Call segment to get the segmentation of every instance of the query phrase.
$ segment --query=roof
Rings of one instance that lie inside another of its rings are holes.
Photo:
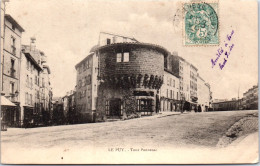
[[[115,34],[108,32],[99,32],[101,33],[110,35],[115,36],[126,38],[130,39],[137,42],[139,41],[134,38],[135,37],[122,36],[124,35]]]
[[[233,102],[237,102],[239,100],[227,100],[229,101],[225,101],[213,102],[212,104],[224,103]]]
[[[94,52],[91,53],[85,57],[85,58],[75,65],[75,69],[76,68],[80,65],[87,59],[91,57],[93,54],[94,56]]]
[[[24,32],[25,31],[14,18],[10,15],[9,14],[5,14],[5,19],[6,19],[11,23],[17,27],[17,29],[21,31],[22,32]]]
[[[193,64],[189,65],[197,71],[198,70]]]
[[[48,74],[52,74],[51,73],[50,69],[48,65],[43,65],[43,68],[46,68],[48,72]]]
[[[163,53],[165,55],[167,55],[171,53],[165,48],[161,46],[154,44],[148,43],[132,42],[121,42],[119,43],[114,43],[107,45],[101,46],[96,48],[94,51],[96,51],[112,47],[123,46],[136,46],[147,47],[152,48]]]
[[[36,67],[37,68],[40,70],[42,70],[41,66],[38,64],[32,56],[30,52],[23,52],[23,53],[27,58],[29,60],[33,63]]]

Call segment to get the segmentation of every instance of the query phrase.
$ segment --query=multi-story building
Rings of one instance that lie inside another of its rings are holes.
[[[93,121],[93,114],[95,113],[96,109],[97,94],[98,82],[97,80],[98,76],[98,57],[96,53],[92,52],[85,58],[79,63],[75,66],[75,67],[77,71],[77,75],[76,96],[76,100],[77,110],[81,116],[82,117],[81,121],[83,122],[88,121],[88,122]]]
[[[151,115],[159,111],[160,100],[159,99],[159,90],[161,87],[163,82],[164,66],[164,58],[170,53],[165,49],[157,45],[136,42],[126,43],[116,43],[103,46],[97,48],[96,51],[99,57],[99,74],[100,84],[98,89],[97,114],[98,117],[114,118],[115,116],[125,118],[134,114],[145,115]]]
[[[96,112],[98,92],[99,83],[98,78],[100,61],[99,60],[99,53],[97,50],[99,47],[112,44],[124,42],[137,42],[137,40],[133,38],[123,36],[119,35],[115,35],[110,33],[105,32],[101,32],[99,38],[99,44],[90,49],[90,54],[75,66],[77,73],[76,97],[76,109],[81,116],[81,122],[92,122],[96,119],[92,117],[96,116]]]
[[[93,122],[97,118],[112,118],[116,117],[125,118],[132,115],[150,115],[160,111],[177,111],[182,110],[185,104],[194,109],[197,107],[198,95],[198,87],[197,79],[198,69],[181,57],[178,56],[176,52],[171,54],[161,46],[138,42],[136,39],[108,33],[101,33],[99,39],[99,44],[95,46],[91,49],[90,54],[75,66],[77,73],[76,98],[75,97],[77,110],[82,118],[82,122]],[[208,88],[206,96],[211,97],[210,86],[204,82],[204,90]],[[205,103],[205,108],[209,107],[210,99]]]
[[[238,110],[239,105],[238,107],[239,100],[233,99],[232,100],[224,101],[217,102],[213,102],[212,105],[214,111],[227,111],[234,110]]]
[[[163,82],[162,86],[160,90],[160,104],[161,108],[160,111],[180,111],[179,105],[180,105],[179,99],[180,101],[179,90],[179,78],[177,75],[166,69],[165,69],[164,73]]]
[[[33,119],[38,122],[41,116],[42,116],[40,108],[40,74],[42,70],[41,66],[33,57],[34,52],[32,52],[31,47],[22,46],[21,67],[20,83],[21,87],[21,96],[20,101],[21,99],[20,110],[20,125],[24,125],[32,122]]]
[[[36,48],[35,42],[35,38],[31,38],[31,44],[22,46],[21,70],[21,95],[21,104],[20,121],[20,125],[25,126],[29,123],[38,124],[45,124],[49,123],[50,119],[50,108],[52,97],[52,91],[51,91],[49,75],[50,75],[50,70],[47,64],[46,57],[44,53]]]
[[[244,93],[243,94],[243,98],[242,103],[243,109],[258,109],[258,85],[256,85],[254,86]]]
[[[202,77],[198,75],[197,78],[197,90],[198,100],[198,104],[202,112],[204,112],[208,111],[209,108],[211,103],[211,96],[210,85],[207,83],[205,81]],[[199,108],[198,109],[199,111]]]
[[[24,30],[17,22],[14,18],[9,15],[6,14],[4,18],[4,25],[2,29],[1,28],[1,32],[3,28],[4,34],[1,39],[3,40],[3,49],[1,54],[1,58],[2,68],[1,73],[2,79],[1,77],[2,83],[2,95],[3,95],[18,106],[13,110],[7,110],[4,114],[2,114],[5,120],[8,124],[9,125],[13,126],[17,124],[19,120],[19,107],[20,101],[19,99],[21,94],[20,91],[20,63],[21,53],[20,55],[21,47],[21,40],[22,32],[24,32]]]
[[[67,93],[63,98],[62,96],[63,107],[64,123],[71,123],[69,124],[77,123],[78,121],[79,116],[78,115],[76,111],[75,95],[75,91],[73,90],[72,90],[68,92]]]
[[[180,96],[180,100],[182,104],[183,109],[188,110],[197,108],[198,93],[197,90],[198,90],[197,85],[197,79],[198,69],[192,64],[183,58],[179,56],[177,52],[173,52],[171,56],[172,56],[173,60],[172,59],[173,73],[179,74],[180,87],[179,85]]]

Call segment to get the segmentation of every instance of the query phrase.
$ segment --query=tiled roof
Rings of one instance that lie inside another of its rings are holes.
[[[11,15],[7,14],[5,14],[5,19],[6,19],[16,26],[18,30],[20,30],[22,32],[26,31],[18,24],[18,23]]]
[[[149,43],[133,42],[122,42],[118,43],[113,43],[111,44],[98,47],[94,48],[96,49],[92,51],[97,51],[102,49],[111,47],[116,46],[130,45],[143,46],[151,47],[158,50],[159,51],[163,52],[165,54],[170,54],[170,52],[165,48],[161,46],[154,44]]]

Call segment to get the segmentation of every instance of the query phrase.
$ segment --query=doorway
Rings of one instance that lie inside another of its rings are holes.
[[[109,115],[112,116],[120,116],[121,114],[121,99],[114,99],[110,100],[110,106]]]

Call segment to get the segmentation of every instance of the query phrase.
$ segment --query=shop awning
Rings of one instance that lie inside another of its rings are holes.
[[[1,106],[17,106],[9,100],[4,96],[1,96]]]

